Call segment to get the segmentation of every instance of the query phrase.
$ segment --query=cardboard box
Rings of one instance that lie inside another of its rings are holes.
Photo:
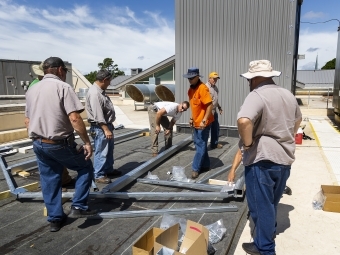
[[[154,247],[155,238],[163,232],[165,230],[158,228],[152,228],[138,239],[134,244],[132,248],[132,254],[135,255],[153,255],[154,253],[153,249]]]
[[[326,185],[321,185],[321,190],[322,188],[323,193],[326,198],[323,208],[324,211],[335,212],[340,212],[340,186]]]
[[[174,250],[174,255],[184,255],[182,254],[191,255],[206,255],[208,247],[209,233],[208,229],[202,225],[192,221],[188,220],[187,223],[185,235],[182,242],[181,246],[178,251],[179,229],[179,223],[169,228],[162,233],[155,239],[154,250],[155,255],[164,247]]]

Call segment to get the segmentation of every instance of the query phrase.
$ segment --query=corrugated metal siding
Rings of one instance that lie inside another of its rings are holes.
[[[188,67],[197,66],[204,77],[202,80],[206,83],[209,72],[216,71],[220,74],[221,78],[217,84],[220,89],[219,101],[225,111],[220,120],[220,125],[235,126],[237,113],[249,91],[248,83],[238,75],[247,71],[250,60],[269,59],[275,70],[282,71],[282,76],[274,79],[278,84],[290,90],[292,89],[292,78],[296,12],[297,8],[295,0],[282,0],[278,1],[268,0],[258,0],[254,1],[244,0],[176,0],[175,4],[176,14],[176,44],[175,48],[176,64],[176,101],[187,100],[188,81],[182,77]],[[180,122],[187,122],[190,114],[186,113]]]
[[[338,32],[338,42],[337,46],[336,63],[335,75],[334,82],[333,103],[333,107],[337,109],[334,110],[338,113],[340,113],[340,32]]]
[[[298,70],[297,73],[297,79],[296,77],[297,82],[300,82],[306,85],[304,89],[313,88],[329,88],[334,86],[334,80],[335,70],[315,70],[317,71],[311,70]]]

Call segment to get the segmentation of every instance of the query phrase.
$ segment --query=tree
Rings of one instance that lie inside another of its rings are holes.
[[[92,85],[94,83],[96,79],[97,71],[93,71],[83,76],[89,81]]]
[[[118,69],[118,65],[113,63],[115,62],[110,58],[105,58],[102,63],[98,63],[98,67],[102,70],[105,69],[112,73],[112,77],[114,78],[121,75],[125,75],[126,74],[122,71]]]
[[[121,75],[125,75],[124,71],[119,70],[117,64],[114,64],[114,61],[111,59],[113,58],[105,58],[102,63],[98,63],[98,66],[100,70],[106,69],[107,70],[112,74],[112,78],[114,78]],[[85,77],[91,84],[95,82],[97,73],[97,71],[93,71],[89,73],[83,76],[85,76]]]
[[[336,58],[335,58],[331,60],[326,63],[321,69],[324,70],[335,69],[336,62]]]

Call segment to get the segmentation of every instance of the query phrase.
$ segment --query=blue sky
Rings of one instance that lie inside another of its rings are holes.
[[[97,64],[107,57],[111,57],[121,70],[129,74],[131,68],[139,67],[145,69],[175,54],[175,0],[169,0],[61,0],[57,1],[25,0],[0,0],[0,58],[7,59],[34,60],[38,61],[43,60],[50,56],[58,56],[70,62],[84,74],[98,69]],[[333,21],[328,23],[314,25],[301,23],[300,32],[299,54],[305,54],[306,58],[298,63],[299,69],[314,69],[316,56],[318,55],[319,68],[336,56],[338,21]],[[302,6],[301,21],[310,22],[320,22],[332,19],[340,19],[340,0],[304,0]]]

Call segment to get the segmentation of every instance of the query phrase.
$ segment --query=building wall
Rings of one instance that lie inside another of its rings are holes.
[[[26,86],[36,78],[32,70],[32,65],[40,64],[42,62],[36,61],[14,60],[8,60],[0,59],[0,95],[25,95],[25,91],[24,86],[21,85],[23,82]],[[66,78],[66,82],[72,85],[72,75],[69,71]],[[71,63],[65,62],[65,65],[70,69],[72,69]]]
[[[200,72],[204,76],[202,80],[206,83],[209,72],[217,71],[221,78],[216,85],[220,88],[219,101],[224,111],[220,119],[220,124],[226,126],[235,126],[237,113],[249,91],[248,82],[239,76],[242,73],[247,72],[250,60],[267,59],[271,61],[275,70],[283,71],[281,77],[274,79],[278,84],[292,91],[294,62],[294,56],[296,52],[296,37],[298,29],[296,19],[299,5],[301,0],[282,0],[278,1],[268,0],[258,0],[254,1],[246,0],[175,0],[176,24],[176,44],[175,49],[176,63],[175,72],[176,94],[176,101],[187,100],[188,81],[182,77],[189,67],[195,66],[200,68]],[[188,122],[190,113],[185,113],[180,122]]]
[[[337,119],[339,119],[340,113],[340,60],[340,32],[339,30],[338,35],[337,50],[336,59],[335,76],[334,81],[333,104],[334,110],[338,115],[337,114]]]

